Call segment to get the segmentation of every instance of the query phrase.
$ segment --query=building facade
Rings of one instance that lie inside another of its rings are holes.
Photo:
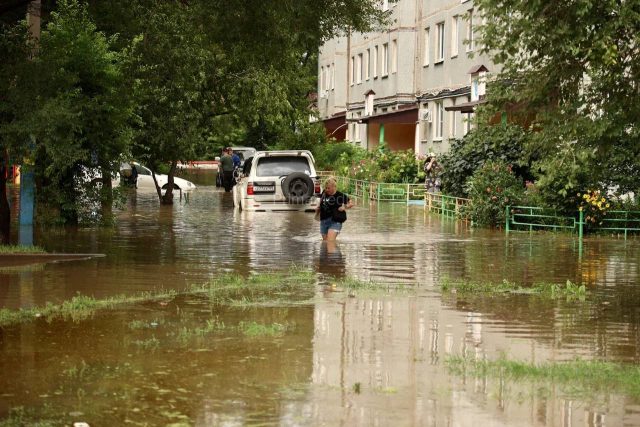
[[[417,153],[447,152],[452,141],[463,136],[473,125],[473,109],[484,97],[485,80],[490,70],[495,72],[495,67],[485,55],[479,55],[474,28],[480,18],[471,0],[399,0],[393,3],[382,2],[380,7],[391,11],[393,24],[381,32],[347,34],[330,40],[321,47],[319,58],[318,111],[329,136],[342,140],[347,140],[365,148],[373,149],[384,141],[391,150],[413,150]]]

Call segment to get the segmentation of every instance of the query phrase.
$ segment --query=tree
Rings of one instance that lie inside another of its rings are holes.
[[[620,191],[637,190],[640,182],[640,130],[637,119],[640,115],[640,105],[637,101],[640,79],[640,3],[636,1],[605,0],[601,1],[583,0],[533,1],[499,0],[477,0],[476,4],[482,12],[484,25],[480,26],[482,51],[490,55],[502,69],[488,94],[492,111],[501,111],[507,106],[516,115],[520,113],[534,118],[531,127],[530,150],[540,152],[542,158],[538,169],[542,183],[554,182],[554,173],[561,172],[556,177],[563,180],[567,171],[544,166],[555,159],[556,152],[564,150],[569,158],[580,158],[582,164],[601,187],[618,185]],[[571,179],[555,190],[559,199],[579,189],[581,182]]]
[[[386,13],[381,11],[374,0],[334,2],[326,0],[278,1],[265,2],[254,0],[199,0],[188,2],[154,2],[149,0],[111,1],[108,8],[101,2],[92,2],[92,10],[101,27],[136,40],[134,47],[135,61],[129,74],[133,76],[142,124],[133,153],[155,167],[169,163],[169,179],[172,183],[176,161],[190,159],[222,141],[228,141],[227,132],[230,124],[241,131],[233,132],[235,138],[245,135],[247,145],[272,147],[285,141],[303,137],[309,125],[308,93],[315,88],[315,55],[322,41],[348,26],[364,31],[384,21]],[[164,195],[157,189],[162,203],[171,203],[173,196],[171,185]]]
[[[19,25],[0,24],[0,55],[3,59],[0,63],[0,244],[10,244],[10,227],[11,223],[9,201],[8,203],[6,180],[11,164],[10,160],[11,156],[15,158],[23,154],[19,151],[20,147],[13,145],[10,141],[1,131],[3,127],[12,122],[16,117],[16,112],[10,100],[10,93],[14,88],[17,77],[26,64],[28,54],[27,35],[27,30],[25,26]]]
[[[121,153],[127,150],[131,135],[129,123],[132,117],[131,100],[123,86],[124,81],[122,72],[123,54],[110,49],[114,41],[98,31],[88,15],[85,6],[73,0],[61,0],[41,37],[38,56],[24,65],[8,95],[8,104],[16,111],[12,121],[2,125],[2,133],[17,147],[23,147],[28,157],[27,162],[35,165],[38,203],[51,208],[58,221],[64,223],[77,223],[80,207],[78,193],[83,191],[82,187],[91,183],[84,181],[85,170],[99,168],[104,191],[99,192],[103,218],[108,220],[111,210],[112,195],[110,178],[117,169]],[[37,209],[41,218],[46,211]]]

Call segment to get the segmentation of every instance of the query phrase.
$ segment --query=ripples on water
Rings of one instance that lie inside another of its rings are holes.
[[[486,400],[500,384],[466,378],[461,385],[442,373],[441,361],[450,353],[496,358],[502,351],[519,360],[568,360],[579,357],[639,363],[640,305],[638,288],[640,249],[636,240],[586,239],[582,254],[574,237],[549,234],[523,234],[471,229],[465,225],[425,214],[422,208],[393,204],[361,204],[352,210],[335,247],[322,245],[313,215],[302,213],[246,213],[233,210],[231,196],[205,184],[192,194],[189,202],[163,208],[153,193],[132,194],[113,229],[49,230],[35,237],[49,252],[104,253],[106,258],[0,270],[0,307],[24,307],[62,301],[80,293],[98,297],[156,289],[181,289],[227,271],[242,275],[297,266],[318,271],[322,282],[344,277],[409,284],[418,290],[416,297],[376,296],[340,300],[324,294],[313,307],[216,313],[232,325],[240,319],[285,319],[299,325],[294,334],[274,343],[247,343],[232,336],[204,345],[202,355],[190,354],[191,365],[182,366],[182,351],[164,343],[165,335],[157,331],[141,333],[140,339],[161,338],[161,351],[148,363],[134,344],[121,341],[131,313],[119,313],[117,322],[101,317],[74,330],[77,335],[102,336],[94,351],[85,351],[78,336],[46,341],[60,324],[36,329],[48,344],[48,356],[25,367],[19,361],[32,354],[28,345],[16,354],[5,347],[3,372],[16,370],[18,382],[6,379],[3,389],[13,387],[19,395],[50,366],[57,366],[62,353],[71,354],[72,362],[107,363],[102,358],[112,347],[118,356],[133,354],[133,371],[126,374],[130,386],[168,388],[162,375],[169,375],[175,386],[188,390],[202,388],[178,406],[186,412],[199,413],[198,425],[233,425],[259,421],[295,425],[297,420],[308,416],[311,425],[333,425],[347,420],[362,425],[391,425],[390,413],[375,408],[390,405],[409,426],[413,417],[433,425],[461,423],[469,417],[499,426],[519,419],[517,409],[486,409]],[[437,285],[445,277],[478,281],[512,281],[525,284],[572,281],[586,284],[591,294],[586,302],[537,300],[521,295],[490,297],[440,294]],[[530,419],[524,425],[554,425],[553,420],[567,413],[566,400],[530,401],[524,411]],[[166,323],[200,324],[212,314],[196,302],[183,307],[180,315],[165,309],[160,314]],[[0,344],[26,339],[31,333],[27,325],[18,335],[0,335]],[[375,394],[364,400],[352,393],[355,382]],[[159,312],[143,309],[135,316],[152,322]],[[453,390],[448,399],[441,399],[443,385]],[[619,420],[622,409],[615,407],[608,412]],[[109,403],[110,385],[100,388]],[[600,416],[594,412],[578,416],[579,420]],[[638,419],[631,405],[624,409]],[[227,390],[219,395],[206,390]],[[112,417],[121,421],[119,409]],[[308,390],[308,378],[315,387]],[[495,421],[506,416],[504,424]]]

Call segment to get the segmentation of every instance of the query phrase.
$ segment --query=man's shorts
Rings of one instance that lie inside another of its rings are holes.
[[[342,223],[336,222],[331,218],[327,218],[320,221],[320,231],[321,235],[327,235],[329,230],[333,230],[338,233],[340,232],[342,227]]]

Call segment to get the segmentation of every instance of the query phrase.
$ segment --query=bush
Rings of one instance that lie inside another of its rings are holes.
[[[442,179],[442,189],[443,193],[460,197],[467,197],[466,182],[485,162],[492,161],[503,162],[511,165],[515,175],[525,180],[531,180],[530,160],[524,148],[529,135],[520,125],[511,124],[504,126],[486,126],[473,130],[462,139],[453,142],[450,152],[440,158],[440,163],[443,168]]]
[[[385,145],[381,145],[377,150],[369,151],[359,148],[350,154],[346,153],[342,153],[335,169],[337,174],[352,178],[378,182],[395,183],[417,183],[424,179],[424,173],[422,170],[422,162],[411,150],[401,151],[390,151]]]
[[[335,170],[340,161],[341,156],[345,156],[349,158],[355,157],[358,150],[365,151],[360,148],[348,142],[335,142],[335,140],[323,144],[319,144],[314,147],[313,152],[316,163],[316,168],[320,170]]]
[[[503,162],[487,162],[468,180],[467,191],[471,200],[469,208],[469,213],[474,223],[478,225],[495,227],[505,223],[505,210],[506,206],[518,204],[524,195],[524,187],[522,181],[514,173],[510,165]]]

